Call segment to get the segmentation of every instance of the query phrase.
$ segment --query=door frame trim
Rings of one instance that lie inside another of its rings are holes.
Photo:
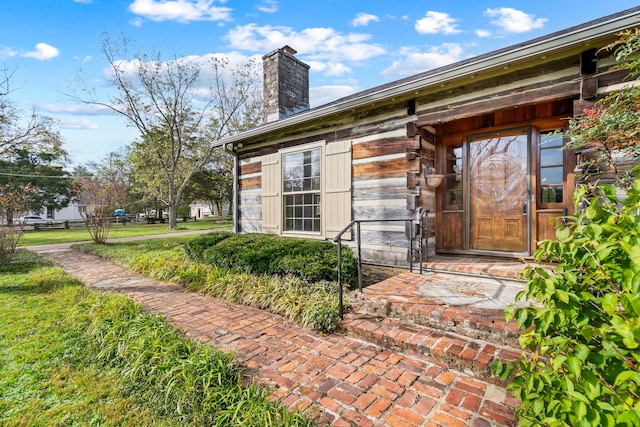
[[[532,177],[533,143],[533,126],[529,125],[509,127],[494,130],[469,134],[465,136],[463,155],[464,172],[463,177],[464,192],[466,193],[465,202],[463,207],[463,211],[465,227],[465,251],[474,254],[478,254],[499,256],[503,255],[514,256],[530,256],[532,248],[532,240],[533,234],[532,219],[535,215],[534,203],[533,199],[536,191],[533,187]],[[522,131],[527,136],[526,149],[527,157],[526,162],[527,166],[526,177],[526,202],[527,206],[526,233],[525,239],[526,249],[524,252],[514,252],[471,248],[471,209],[470,172],[470,149],[471,139],[486,136],[510,132],[517,132]]]

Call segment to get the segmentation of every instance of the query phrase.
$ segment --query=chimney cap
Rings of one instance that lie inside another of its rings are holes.
[[[298,52],[297,51],[288,45],[284,45],[280,50],[284,52],[289,54],[294,55]]]

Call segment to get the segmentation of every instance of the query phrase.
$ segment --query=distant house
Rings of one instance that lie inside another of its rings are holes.
[[[78,200],[74,198],[67,207],[56,209],[43,208],[42,210],[37,212],[33,211],[29,211],[26,215],[35,215],[40,216],[45,219],[59,221],[79,221],[84,219],[83,214],[86,214],[88,207]]]
[[[190,217],[192,218],[201,219],[212,215],[211,207],[208,203],[200,202],[194,202],[189,205],[190,211]]]
[[[366,90],[313,109],[308,109],[308,66],[297,59],[294,50],[287,46],[264,56],[264,89],[267,122],[255,128],[217,142],[236,156],[236,203],[234,224],[237,232],[259,232],[330,240],[352,220],[418,218],[428,210],[430,250],[440,253],[519,257],[531,255],[537,241],[553,237],[558,218],[572,211],[572,196],[575,186],[574,170],[580,159],[577,154],[561,149],[565,142],[555,131],[566,127],[568,118],[579,115],[597,99],[627,84],[625,72],[614,68],[615,60],[610,52],[598,50],[616,39],[619,31],[640,25],[640,8],[634,8],[549,35]],[[417,230],[394,223],[365,223],[362,229],[363,258],[401,263],[406,261],[409,236]]]
[[[214,206],[213,209],[210,203],[198,201],[194,201],[189,205],[190,211],[190,217],[200,219],[205,218],[211,216],[220,216],[227,215],[229,211],[229,203],[223,203],[219,208]]]

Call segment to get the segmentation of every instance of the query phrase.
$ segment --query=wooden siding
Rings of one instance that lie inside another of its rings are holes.
[[[350,209],[354,219],[417,218],[420,209],[429,211],[430,225],[427,231],[431,251],[436,246],[430,243],[435,241],[439,250],[456,253],[464,252],[466,236],[464,211],[443,211],[442,195],[435,189],[426,186],[424,166],[431,164],[442,171],[442,155],[436,156],[435,149],[447,141],[455,140],[463,142],[467,134],[526,125],[537,126],[541,131],[562,127],[580,103],[588,104],[601,87],[617,84],[625,74],[611,69],[612,61],[599,58],[600,67],[594,75],[580,76],[580,53],[573,53],[565,58],[519,64],[504,70],[493,70],[491,78],[477,78],[470,76],[435,87],[430,87],[331,116],[315,119],[292,127],[275,130],[270,134],[245,143],[239,159],[266,158],[282,150],[322,140],[328,145],[340,141],[350,141],[352,145]],[[389,261],[393,263],[406,263],[409,238],[403,227],[388,223],[373,227],[366,227],[362,233],[365,258]],[[240,166],[240,207],[248,212],[241,214],[242,231],[258,230],[260,220],[265,219],[264,200],[266,176],[259,173],[264,164],[250,162]],[[536,220],[532,229],[532,239],[538,240],[554,236],[554,220],[563,210],[553,208],[531,212]],[[406,100],[416,101],[416,115],[407,115]],[[573,176],[568,176],[565,194],[570,197]],[[537,160],[532,158],[532,168],[536,170]]]
[[[261,188],[262,183],[262,179],[260,175],[256,177],[252,177],[246,178],[240,177],[239,182],[239,186],[240,190],[257,189]]]
[[[537,233],[536,240],[539,242],[543,240],[552,240],[556,238],[555,232],[557,226],[561,225],[562,221],[562,209],[558,210],[553,210],[537,211]]]
[[[418,166],[416,161],[408,161],[404,158],[380,161],[374,160],[368,163],[353,166],[353,177],[359,179],[378,179],[391,178],[406,177],[407,170],[415,169]]]
[[[403,137],[383,138],[354,145],[353,150],[353,160],[365,159],[394,154],[405,154],[407,146],[411,144],[408,140],[406,136]]]
[[[261,171],[261,161],[255,161],[251,163],[245,163],[241,164],[239,170],[239,176],[246,175],[254,174],[262,172]]]

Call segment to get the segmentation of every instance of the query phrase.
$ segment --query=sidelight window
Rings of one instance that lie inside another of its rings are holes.
[[[542,133],[540,141],[540,200],[542,204],[546,204],[563,203],[564,173],[563,150],[563,138],[561,134],[553,133]]]

